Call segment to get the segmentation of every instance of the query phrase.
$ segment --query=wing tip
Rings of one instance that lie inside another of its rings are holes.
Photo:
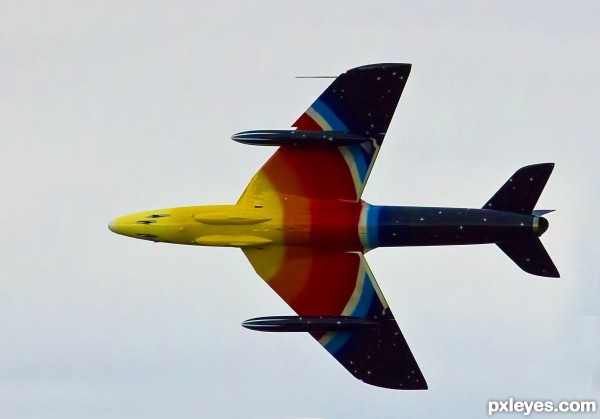
[[[384,388],[392,390],[428,390],[429,388],[427,383],[424,378],[420,378],[422,379],[408,382],[389,382],[375,381],[377,380],[370,381],[367,379],[361,379],[362,382],[376,387]]]
[[[413,64],[407,63],[375,63],[373,64],[369,64],[356,67],[349,70],[347,71],[362,71],[366,70],[387,69],[392,67],[405,68],[411,68]]]

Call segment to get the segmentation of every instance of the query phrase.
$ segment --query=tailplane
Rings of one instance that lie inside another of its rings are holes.
[[[533,210],[554,168],[554,163],[543,163],[524,167],[515,172],[510,178],[482,208],[510,212],[527,215],[533,215],[534,219],[535,233],[539,236],[545,232],[548,226],[547,220],[541,216],[554,210]],[[506,242],[496,243],[501,250],[523,270],[534,275],[560,278],[559,272],[538,237],[529,238]]]
[[[560,275],[552,260],[539,239],[534,237],[525,239],[507,242],[497,243],[498,247],[523,270],[531,274],[546,277],[551,277],[558,278]]]

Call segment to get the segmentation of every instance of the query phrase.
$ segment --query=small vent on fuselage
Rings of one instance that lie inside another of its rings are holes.
[[[168,217],[171,215],[169,214],[153,214],[151,215],[150,215],[146,218],[159,218]]]
[[[137,236],[142,237],[140,238],[155,239],[159,237],[153,234],[138,233]]]

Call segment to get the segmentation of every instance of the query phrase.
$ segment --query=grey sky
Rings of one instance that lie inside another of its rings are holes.
[[[0,308],[0,414],[10,418],[95,417],[483,417],[489,399],[597,399],[600,392],[599,248],[600,174],[598,170],[600,114],[599,2],[413,2],[257,2],[12,2],[2,3],[0,17],[0,189],[2,200]],[[254,316],[290,314],[290,309],[262,282],[239,250],[173,246],[136,241],[112,234],[105,226],[115,216],[142,210],[185,205],[233,203],[273,149],[243,146],[228,139],[240,130],[287,128],[327,85],[328,80],[297,80],[296,75],[336,75],[352,67],[375,62],[410,62],[414,67],[363,198],[371,204],[481,206],[518,167],[551,160],[557,165],[537,208],[555,208],[543,241],[561,273],[559,281],[526,275],[494,246],[377,249],[366,256],[429,383],[429,392],[398,392],[371,387],[355,380],[308,336],[255,333],[242,328],[239,322]]]

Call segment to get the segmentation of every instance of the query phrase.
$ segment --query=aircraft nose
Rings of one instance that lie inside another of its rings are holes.
[[[108,229],[117,234],[124,234],[123,227],[123,223],[119,221],[122,217],[114,219],[108,223]]]
[[[163,231],[165,223],[157,222],[156,218],[167,217],[165,213],[156,214],[153,212],[145,212],[132,214],[119,217],[109,222],[108,225],[109,230],[117,234],[134,238],[156,241],[159,235],[159,232]]]
[[[108,228],[113,232],[120,235],[129,236],[135,237],[139,226],[136,226],[134,220],[133,222],[130,216],[119,217],[114,219],[108,223]]]

